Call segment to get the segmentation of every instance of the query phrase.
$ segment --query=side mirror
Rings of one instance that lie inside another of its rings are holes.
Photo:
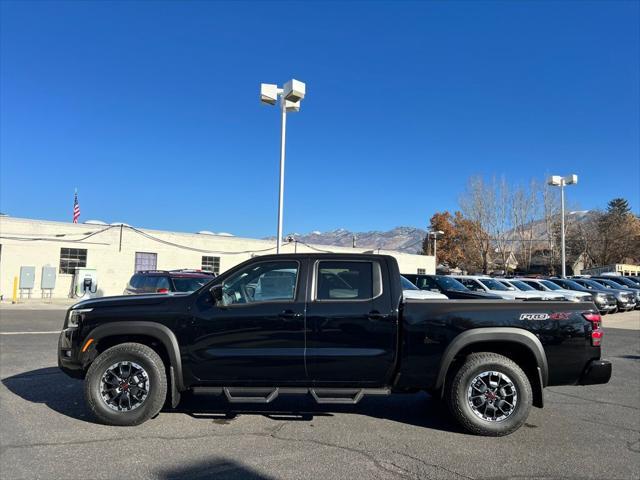
[[[212,286],[209,290],[210,293],[213,299],[215,304],[221,303],[223,300],[223,291],[221,283],[216,285]]]

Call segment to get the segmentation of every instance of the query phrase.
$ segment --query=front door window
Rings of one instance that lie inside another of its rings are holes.
[[[261,302],[285,302],[294,300],[298,274],[298,263],[294,261],[277,261],[255,264],[238,272],[223,282],[223,306]]]

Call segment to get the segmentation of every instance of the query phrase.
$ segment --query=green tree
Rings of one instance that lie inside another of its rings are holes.
[[[622,198],[615,198],[608,203],[607,210],[607,214],[614,216],[617,216],[621,217],[626,215],[630,213],[631,209],[629,205],[627,200]]]

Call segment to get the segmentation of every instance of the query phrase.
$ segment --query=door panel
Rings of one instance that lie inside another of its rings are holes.
[[[304,333],[305,329],[304,302],[304,275],[307,271],[299,261],[272,261],[252,264],[247,275],[241,271],[224,281],[225,303],[217,306],[207,290],[194,304],[193,335],[190,353],[193,374],[202,381],[221,383],[232,385],[234,381],[279,384],[304,381],[306,377],[304,365]],[[296,277],[292,280],[291,272],[295,270]]]
[[[395,317],[391,311],[390,295],[382,291],[381,266],[378,262],[344,261],[317,261],[312,273],[314,289],[311,300],[307,306],[307,343],[306,360],[309,379],[316,383],[334,383],[347,382],[351,384],[385,384],[392,369],[395,359],[397,327]]]

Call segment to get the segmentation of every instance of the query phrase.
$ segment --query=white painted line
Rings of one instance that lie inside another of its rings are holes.
[[[0,335],[30,335],[49,334],[58,334],[62,331],[26,331],[24,332],[0,332]]]

